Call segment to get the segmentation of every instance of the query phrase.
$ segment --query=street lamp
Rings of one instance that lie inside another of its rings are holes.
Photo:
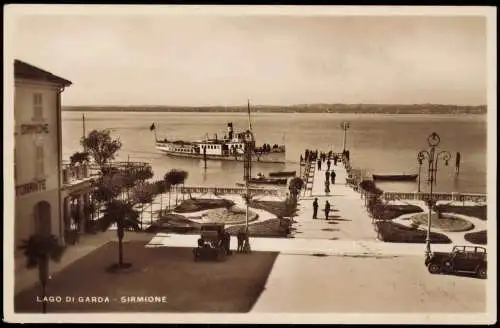
[[[436,148],[440,142],[440,136],[434,132],[428,136],[427,141],[430,148],[427,150],[422,150],[418,153],[417,158],[419,165],[419,184],[418,189],[420,193],[420,168],[426,158],[428,162],[428,177],[427,181],[430,185],[430,191],[429,196],[427,202],[429,208],[428,221],[427,233],[426,240],[426,249],[425,254],[427,258],[430,254],[430,240],[431,218],[432,207],[437,203],[433,199],[433,187],[436,182],[436,179],[438,167],[438,162],[440,158],[444,160],[446,167],[452,155],[447,151],[441,151],[436,153]]]
[[[343,153],[345,153],[346,149],[347,129],[348,130],[350,126],[350,123],[348,122],[343,122],[341,123],[341,127],[344,131],[343,146]]]

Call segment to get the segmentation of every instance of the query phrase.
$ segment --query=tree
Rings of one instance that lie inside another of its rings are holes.
[[[187,178],[188,174],[188,172],[181,170],[173,169],[165,174],[164,179],[167,183],[167,184],[172,186],[176,186],[176,205],[177,207],[178,197],[178,192],[177,185],[181,184],[185,184],[184,183]],[[169,199],[169,208],[170,206],[170,197]]]
[[[64,252],[65,248],[60,243],[57,237],[53,235],[49,235],[35,234],[28,239],[23,241],[23,243],[18,247],[23,250],[27,261],[26,265],[28,269],[38,268],[39,274],[39,279],[42,289],[42,312],[46,313],[47,309],[46,294],[46,289],[49,278],[49,264],[50,260],[57,262],[59,262]]]
[[[102,231],[106,231],[114,224],[116,224],[118,241],[118,263],[111,266],[111,269],[117,269],[128,268],[132,264],[123,262],[123,241],[125,229],[131,229],[138,231],[139,229],[138,212],[133,208],[134,204],[128,200],[122,200],[112,199],[107,205],[104,211],[104,214],[100,221]]]
[[[75,166],[76,164],[80,164],[88,163],[89,161],[89,153],[87,152],[75,152],[70,158],[70,164],[71,166]]]
[[[135,186],[133,190],[133,195],[132,200],[133,204],[141,204],[140,221],[140,229],[143,230],[143,218],[144,206],[147,204],[151,204],[151,206],[157,192],[157,189],[155,185],[146,183],[143,182]],[[152,216],[150,223],[152,224]]]
[[[115,159],[116,152],[121,149],[122,145],[119,139],[112,139],[110,133],[110,129],[100,130],[94,130],[88,134],[89,135],[81,140],[81,145],[86,149],[90,155],[101,169],[108,165],[111,160]]]
[[[297,202],[298,195],[303,187],[304,183],[304,182],[301,178],[295,177],[297,178],[294,178],[290,181],[289,186],[290,195],[294,204],[298,203]]]
[[[158,181],[157,181],[155,186],[156,188],[156,193],[159,194],[160,194],[160,216],[161,216],[163,209],[163,195],[167,190],[170,191],[170,187],[165,180],[160,180]]]
[[[126,229],[139,230],[138,212],[133,208],[140,200],[136,197],[128,198],[128,191],[135,188],[153,176],[151,166],[143,163],[130,163],[120,166],[112,165],[112,161],[122,146],[121,142],[117,139],[112,139],[109,130],[104,130],[100,131],[94,130],[86,138],[82,139],[82,144],[88,151],[90,155],[99,166],[100,170],[98,178],[93,183],[93,200],[104,205],[103,215],[99,221],[100,226],[103,231],[108,230],[111,225],[116,224],[118,241],[118,263],[111,266],[111,269],[129,268],[132,264],[123,262],[123,243],[124,233]],[[124,190],[127,190],[127,197],[124,197]]]

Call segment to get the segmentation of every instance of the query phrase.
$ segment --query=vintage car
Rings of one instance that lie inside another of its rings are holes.
[[[451,252],[432,252],[428,258],[426,258],[425,263],[430,273],[434,274],[445,273],[466,273],[473,274],[482,279],[487,279],[487,255],[486,248],[478,246],[454,246]]]
[[[224,244],[224,232],[225,232],[223,223],[207,223],[203,224],[202,223],[200,236],[197,247],[193,249],[194,260],[197,261],[203,260],[214,261],[225,261],[228,251]]]

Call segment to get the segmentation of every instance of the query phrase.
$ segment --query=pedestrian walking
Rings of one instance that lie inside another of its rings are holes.
[[[318,204],[318,200],[316,197],[313,202],[313,219],[317,219]]]
[[[333,159],[334,163],[334,166],[338,166],[337,165],[338,158],[336,154]]]
[[[327,195],[330,191],[330,187],[329,186],[330,184],[328,178],[325,182],[325,192]]]
[[[244,243],[245,239],[245,234],[243,230],[244,229],[240,229],[237,234],[237,242],[238,240],[237,252],[243,252]]]
[[[330,172],[329,171],[325,171],[325,180],[330,180]]]
[[[329,219],[330,205],[329,201],[326,201],[325,206],[325,210],[324,208],[325,214],[325,219],[327,220]]]
[[[327,162],[327,170],[329,171],[331,166],[331,162],[329,158]]]
[[[318,170],[321,170],[321,161],[319,158],[317,163],[318,167]]]
[[[332,184],[335,184],[336,174],[334,170],[332,170],[330,176],[331,176],[331,180]]]

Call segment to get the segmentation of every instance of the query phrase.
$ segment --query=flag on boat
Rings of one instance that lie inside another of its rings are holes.
[[[156,129],[156,127],[154,123],[152,123],[152,125],[150,127],[150,131],[152,131]]]

